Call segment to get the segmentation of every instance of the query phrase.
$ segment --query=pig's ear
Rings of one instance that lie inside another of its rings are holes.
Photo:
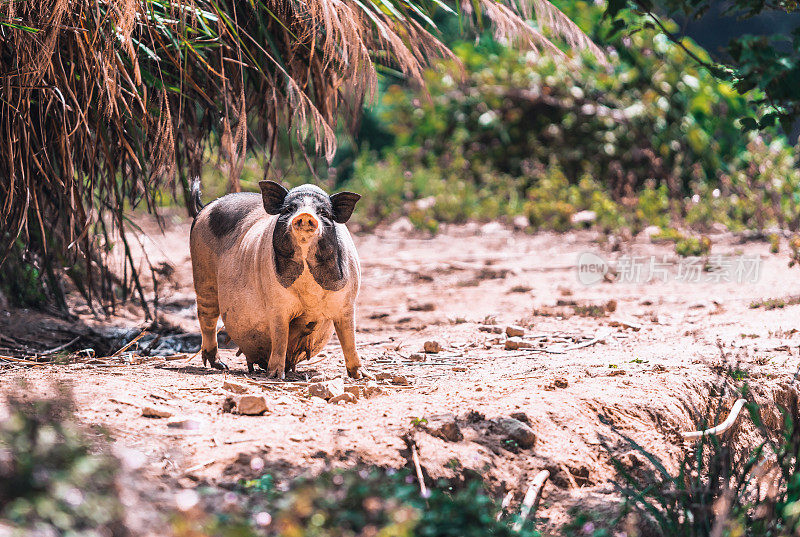
[[[330,196],[333,208],[333,218],[336,223],[344,223],[348,221],[354,210],[356,204],[361,197],[359,194],[345,191],[346,192],[340,192]]]
[[[288,191],[286,188],[276,182],[269,180],[263,180],[258,182],[261,190],[264,206],[267,213],[272,215],[279,214]]]

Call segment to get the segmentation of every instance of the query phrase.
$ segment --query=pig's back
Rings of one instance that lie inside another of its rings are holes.
[[[192,246],[203,244],[213,251],[217,255],[228,249],[236,243],[239,237],[257,221],[269,217],[264,210],[261,195],[256,193],[234,193],[221,197],[204,207],[193,222],[190,235],[190,239]]]

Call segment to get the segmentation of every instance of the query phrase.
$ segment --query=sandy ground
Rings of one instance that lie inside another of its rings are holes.
[[[550,532],[566,521],[568,507],[592,508],[614,497],[609,449],[635,467],[641,463],[621,435],[628,436],[670,462],[684,449],[678,433],[699,425],[688,408],[705,408],[711,389],[725,378],[725,360],[744,372],[733,376],[754,386],[755,398],[766,405],[785,391],[798,368],[798,304],[775,309],[751,308],[753,300],[800,295],[800,272],[787,267],[787,254],[771,254],[765,242],[743,242],[730,235],[715,235],[711,261],[736,270],[758,258],[759,275],[699,272],[700,282],[679,281],[688,273],[669,245],[651,243],[644,235],[615,249],[593,232],[529,235],[493,224],[449,227],[433,238],[417,235],[400,224],[355,238],[362,261],[363,283],[358,305],[358,340],[362,359],[370,372],[405,376],[409,386],[377,381],[383,393],[351,403],[332,404],[307,396],[308,377],[341,377],[345,368],[335,337],[321,358],[298,366],[299,374],[287,382],[270,382],[262,374],[247,375],[244,357],[235,357],[233,348],[222,352],[231,372],[204,370],[198,356],[189,362],[152,358],[135,365],[84,362],[64,365],[0,366],[0,391],[11,390],[22,378],[46,391],[44,379],[71,382],[82,422],[105,427],[120,444],[145,454],[144,477],[167,498],[181,487],[228,482],[258,473],[247,461],[260,456],[267,469],[286,476],[361,463],[398,467],[409,465],[405,434],[416,441],[426,478],[469,476],[472,471],[485,477],[498,498],[513,490],[512,509],[520,502],[530,479],[543,468],[552,472],[538,515]],[[162,292],[165,319],[188,331],[197,332],[188,248],[189,222],[172,222],[164,235],[145,220],[146,246],[153,261],[166,260],[177,269]],[[222,411],[231,380],[266,398],[268,410],[263,416],[243,416]],[[591,252],[617,265],[617,276],[586,287],[579,279],[576,264],[583,252]],[[537,439],[529,449],[512,442],[498,420],[512,415],[527,420]],[[522,327],[536,350],[505,350],[503,329],[510,324]],[[175,419],[194,419],[196,429],[169,428],[168,420],[142,417],[145,405],[167,409]],[[12,335],[31,327],[31,314],[6,313],[1,329]],[[141,326],[140,313],[132,307],[102,325]],[[441,423],[457,423],[464,438],[447,440],[432,434]],[[439,342],[443,350],[416,362],[426,340]],[[35,317],[42,332],[52,334],[64,322]],[[715,399],[724,413],[737,396],[728,390]],[[645,266],[638,282],[631,282],[630,259]],[[655,259],[655,278],[647,283],[650,259]]]

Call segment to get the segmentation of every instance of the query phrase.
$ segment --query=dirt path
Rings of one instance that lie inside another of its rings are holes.
[[[263,471],[253,457],[289,475],[360,462],[398,467],[408,465],[404,434],[413,431],[427,477],[470,475],[470,471],[486,476],[498,495],[513,489],[518,503],[529,480],[544,467],[553,474],[540,511],[551,529],[566,521],[565,508],[579,503],[586,508],[612,491],[607,445],[624,454],[623,433],[666,459],[681,450],[678,433],[696,426],[685,405],[704,407],[710,388],[722,377],[754,385],[757,398],[768,401],[792,379],[798,366],[798,306],[751,309],[753,300],[800,295],[800,271],[788,268],[785,254],[770,254],[766,242],[739,243],[733,236],[715,236],[713,251],[723,265],[760,257],[758,281],[684,282],[670,245],[654,245],[642,238],[613,253],[592,232],[527,235],[490,224],[449,228],[434,238],[414,237],[395,228],[357,237],[364,278],[357,316],[361,357],[371,372],[406,376],[408,387],[379,380],[383,393],[351,404],[330,404],[307,397],[305,378],[341,376],[345,369],[334,341],[316,365],[299,364],[300,375],[294,381],[267,383],[262,375],[247,376],[244,360],[229,349],[221,352],[232,370],[227,374],[203,369],[197,357],[192,362],[155,360],[119,367],[87,363],[0,368],[0,383],[5,391],[22,378],[43,387],[43,378],[72,382],[82,421],[107,428],[122,444],[146,454],[145,474],[166,491],[201,481],[220,484]],[[177,269],[163,297],[168,321],[196,333],[188,249],[188,223],[182,221],[161,236],[153,232],[146,245],[153,260],[166,259]],[[223,412],[225,380],[233,380],[266,397],[268,410],[264,416],[243,416]],[[578,279],[576,263],[581,252],[592,252],[618,265],[617,281],[585,286]],[[504,335],[491,332],[509,325],[521,325],[535,345],[554,351],[605,336],[601,342],[559,353],[504,349]],[[631,275],[623,270],[629,255],[658,260],[657,278],[649,283],[622,282]],[[513,415],[528,420],[536,438],[533,448],[521,447],[495,419]],[[156,406],[195,422],[190,430],[168,427],[168,420],[141,417],[143,406]],[[455,421],[464,438],[448,441],[425,432]],[[409,356],[421,352],[425,341],[438,341],[443,350],[415,363]],[[133,308],[113,321],[129,328],[140,320]],[[721,365],[723,352],[737,367],[729,375]],[[721,400],[729,408],[736,396],[726,393]],[[624,459],[637,466],[635,453]]]

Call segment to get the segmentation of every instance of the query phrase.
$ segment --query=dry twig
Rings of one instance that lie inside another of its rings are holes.
[[[543,488],[550,475],[549,470],[542,470],[533,478],[523,500],[519,519],[513,526],[514,531],[519,532],[527,519],[531,512],[535,513]]]
[[[714,427],[700,431],[685,432],[681,434],[686,439],[693,438],[699,438],[705,436],[722,434],[723,433],[733,426],[738,417],[741,410],[746,403],[746,399],[738,399],[734,404],[727,418],[720,424]]]

